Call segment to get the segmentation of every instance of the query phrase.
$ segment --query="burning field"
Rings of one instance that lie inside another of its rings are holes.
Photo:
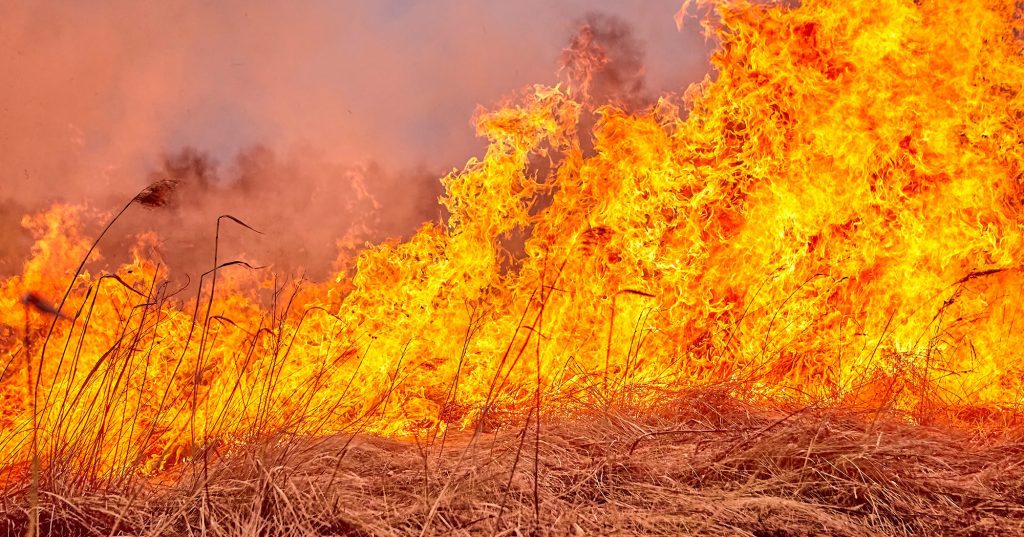
[[[1024,93],[1024,18],[1016,0],[923,0],[763,2],[711,0],[684,4],[675,21],[681,27],[702,25],[713,45],[711,77],[680,92],[647,99],[627,75],[643,69],[604,45],[617,26],[591,17],[564,52],[563,84],[531,86],[473,118],[487,151],[441,179],[443,211],[404,239],[366,241],[369,235],[342,231],[318,243],[338,256],[328,274],[305,277],[274,270],[244,252],[245,242],[277,232],[249,220],[245,205],[202,222],[213,234],[206,257],[187,276],[159,251],[205,176],[202,158],[185,155],[163,167],[113,208],[62,203],[18,216],[35,241],[17,273],[0,280],[0,531],[13,535],[759,535],[1024,535]],[[352,199],[336,199],[336,212],[371,206],[357,183]],[[166,227],[125,235],[131,217]]]

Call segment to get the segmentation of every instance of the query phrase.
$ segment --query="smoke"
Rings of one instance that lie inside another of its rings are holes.
[[[621,18],[603,13],[591,13],[581,20],[579,30],[571,39],[561,58],[562,69],[586,98],[597,104],[612,104],[625,109],[635,109],[649,103],[652,99],[646,89],[645,62],[645,52],[643,44],[636,38],[630,25]]]
[[[233,226],[221,235],[221,250],[260,264],[268,264],[276,272],[322,278],[332,269],[338,252],[348,253],[364,244],[409,234],[417,224],[441,218],[436,200],[442,189],[436,173],[422,167],[392,171],[371,160],[353,164],[334,163],[311,148],[280,154],[268,146],[255,145],[241,151],[229,162],[221,165],[208,153],[189,147],[162,157],[160,166],[149,174],[150,181],[170,180],[177,184],[167,206],[158,210],[130,212],[120,224],[118,252],[127,252],[136,236],[147,231],[157,231],[160,241],[153,253],[177,273],[195,274],[209,268],[217,217],[226,213],[237,217],[264,233],[261,237]]]
[[[27,207],[12,199],[6,199],[0,198],[0,230],[3,230],[3,238],[0,242],[0,276],[12,273],[20,268],[31,245],[31,238],[21,227],[22,216],[28,211]]]
[[[488,105],[530,83],[556,83],[559,54],[583,13],[596,8],[621,16],[589,16],[594,42],[605,48],[610,61],[591,83],[595,98],[635,103],[662,89],[678,89],[705,73],[706,53],[701,37],[676,33],[671,17],[679,0],[630,3],[617,0],[507,3],[427,2],[256,3],[239,0],[212,3],[184,0],[169,2],[1,2],[4,19],[0,31],[0,159],[0,275],[16,272],[32,241],[19,224],[23,215],[61,201],[107,208],[119,206],[155,178],[172,177],[184,182],[174,207],[129,212],[107,243],[106,256],[127,251],[133,233],[154,229],[161,238],[159,255],[187,270],[210,257],[213,224],[218,214],[233,214],[268,234],[224,239],[231,251],[283,269],[298,267],[324,272],[336,257],[338,240],[362,241],[409,234],[422,222],[441,218],[436,200],[441,176],[483,150],[468,122],[478,104]],[[662,48],[644,69],[639,41],[629,34],[630,25]]]

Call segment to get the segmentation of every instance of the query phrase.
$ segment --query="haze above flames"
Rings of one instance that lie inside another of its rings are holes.
[[[0,274],[18,272],[32,242],[20,219],[56,201],[82,203],[104,210],[117,205],[170,166],[196,181],[183,210],[128,216],[119,242],[126,246],[134,233],[159,228],[164,257],[191,271],[188,260],[198,255],[205,261],[216,215],[229,211],[268,231],[267,239],[242,241],[233,246],[281,265],[282,269],[326,270],[337,254],[332,242],[347,234],[372,239],[409,234],[419,223],[440,217],[438,178],[483,150],[469,122],[477,105],[489,105],[528,83],[556,81],[560,54],[582,22],[598,20],[628,34],[635,25],[644,39],[630,38],[623,61],[650,95],[681,89],[707,72],[705,43],[697,32],[678,33],[669,16],[679,2],[668,0],[657,2],[526,2],[498,5],[456,2],[260,6],[245,2],[153,4],[118,2],[99,4],[17,4],[6,7],[0,38],[0,69],[11,74],[0,86],[0,225],[8,239],[0,250]],[[602,99],[613,93],[617,72],[598,81]],[[205,167],[203,178],[180,166],[190,160]]]

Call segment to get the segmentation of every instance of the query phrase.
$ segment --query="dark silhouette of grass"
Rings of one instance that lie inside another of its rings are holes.
[[[772,409],[740,402],[748,377],[728,386],[672,388],[670,382],[630,385],[626,371],[613,377],[606,371],[579,373],[578,387],[556,396],[546,394],[540,352],[546,304],[557,289],[553,283],[535,291],[495,369],[482,406],[457,410],[464,354],[479,326],[472,319],[440,411],[475,416],[469,431],[440,430],[442,415],[429,433],[402,441],[380,439],[364,432],[387,411],[402,380],[406,354],[397,357],[378,398],[340,423],[330,423],[347,404],[366,352],[340,352],[292,394],[279,393],[290,355],[305,323],[318,316],[343,326],[343,319],[316,305],[295,313],[301,281],[287,294],[275,284],[272,315],[255,327],[239,325],[228,311],[215,313],[218,272],[233,267],[260,269],[242,261],[220,260],[220,224],[226,220],[260,233],[232,215],[218,217],[212,268],[199,277],[187,331],[163,387],[148,375],[162,317],[174,295],[156,268],[143,291],[113,273],[92,281],[74,315],[63,311],[92,252],[121,215],[131,206],[162,207],[172,202],[174,183],[162,180],[139,193],[108,223],[85,255],[57,307],[30,293],[24,301],[27,324],[29,307],[53,317],[35,368],[25,380],[32,398],[31,465],[25,472],[20,461],[0,461],[4,501],[0,501],[0,531],[22,535],[308,535],[721,534],[776,535],[1015,534],[1024,530],[1024,481],[1015,477],[1024,466],[1021,429],[1013,409],[968,417],[947,409],[937,428],[913,426],[884,401],[872,409],[836,409],[834,404]],[[207,398],[202,377],[219,333],[216,326],[228,326],[247,335],[237,369],[225,369],[230,388],[220,412],[200,425],[196,417]],[[112,345],[84,371],[81,353],[98,300],[113,293],[128,296]],[[512,411],[501,407],[515,368],[529,362],[535,349],[529,404]],[[54,377],[67,368],[69,390],[39,398],[43,360],[56,360]],[[356,363],[347,386],[327,385],[326,371],[349,359]],[[72,322],[60,353],[46,354],[57,322]],[[187,435],[170,447],[162,431],[183,421]],[[231,423],[227,404],[238,402],[248,421]],[[314,407],[314,396],[326,389],[333,395],[327,407]],[[979,430],[1003,434],[996,438],[966,433],[980,420]],[[142,420],[144,394],[157,410]],[[47,422],[45,449],[39,443],[40,417]],[[180,373],[191,379],[185,391],[174,384]],[[34,356],[26,325],[24,356]],[[638,392],[645,393],[643,408],[630,405]],[[165,450],[154,466],[153,445]],[[246,378],[257,358],[263,369]],[[286,410],[276,406],[283,396],[292,403]]]

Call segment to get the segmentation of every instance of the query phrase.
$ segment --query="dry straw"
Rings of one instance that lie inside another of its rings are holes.
[[[43,526],[53,535],[114,535],[152,536],[191,535],[228,536],[305,535],[821,535],[1022,535],[1024,526],[1024,442],[1010,434],[995,439],[909,425],[900,421],[809,409],[786,412],[755,409],[714,391],[676,395],[644,413],[595,407],[575,420],[552,420],[540,434],[536,462],[532,446],[524,450],[523,439],[533,437],[533,425],[475,438],[449,438],[447,445],[344,436],[316,439],[283,436],[228,452],[207,462],[208,472],[180,472],[184,479],[135,479],[116,488],[80,491],[72,494],[57,487],[42,492],[39,509]],[[0,506],[5,521],[0,533],[21,534],[28,516],[16,501]]]

